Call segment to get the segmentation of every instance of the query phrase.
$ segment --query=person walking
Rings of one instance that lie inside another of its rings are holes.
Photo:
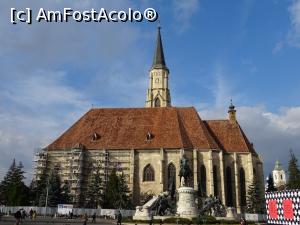
[[[37,213],[35,209],[33,212],[33,219],[36,219]]]
[[[84,221],[83,225],[87,225],[88,217],[86,212],[83,217],[83,223]]]
[[[242,216],[240,223],[240,225],[247,225],[246,221]]]
[[[22,216],[20,210],[18,210],[14,215],[14,216],[16,220],[16,221],[15,225],[19,225],[20,223],[21,218]]]
[[[122,221],[122,215],[120,210],[118,211],[117,220],[117,225],[121,225]]]
[[[22,220],[26,220],[25,219],[27,215],[26,216],[26,212],[23,208],[22,210]]]
[[[32,207],[29,212],[30,218],[31,219],[33,219],[33,212]]]
[[[95,212],[92,216],[92,223],[96,223],[96,214]]]
[[[151,212],[149,224],[150,225],[154,224],[153,223],[153,214]]]

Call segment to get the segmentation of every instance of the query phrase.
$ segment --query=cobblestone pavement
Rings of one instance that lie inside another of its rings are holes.
[[[23,220],[21,224],[20,222],[20,225],[48,225],[52,224],[57,225],[71,225],[69,224],[79,225],[83,224],[83,220],[81,219],[61,219],[55,218],[57,219],[51,218],[37,218],[33,220],[27,219]],[[96,223],[91,223],[92,219],[90,217],[89,220],[87,223],[87,225],[97,224],[106,225],[112,225],[116,224],[116,221],[112,220],[101,219],[97,218],[96,221]],[[2,218],[0,221],[0,225],[14,225],[15,223],[15,219],[12,217],[2,217]]]

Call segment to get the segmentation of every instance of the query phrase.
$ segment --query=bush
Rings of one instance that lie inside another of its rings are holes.
[[[206,224],[219,224],[219,222],[220,221],[216,220],[216,218],[212,216],[205,215],[200,217],[200,222],[198,217],[192,219],[193,224],[203,224],[203,222]]]
[[[126,223],[141,224],[148,224],[151,222],[148,220],[134,220],[130,217],[126,218],[125,218],[121,221]],[[154,223],[156,224],[160,224],[161,220],[162,219],[153,219],[152,221],[153,225]]]
[[[133,220],[132,217],[125,217],[127,218],[123,218],[122,222],[132,223]]]
[[[189,224],[193,222],[191,220],[186,218],[182,218],[172,217],[173,218],[168,218],[164,220],[163,219],[163,223],[174,224],[178,224],[176,223],[181,224]]]
[[[218,221],[220,222],[218,223],[223,224],[238,224],[238,222],[234,220],[225,220],[223,219]]]

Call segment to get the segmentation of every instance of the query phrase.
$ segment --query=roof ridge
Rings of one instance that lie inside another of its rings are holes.
[[[208,131],[213,138],[219,148],[223,151],[225,150],[224,146],[222,144],[215,134],[214,133],[208,124],[206,120],[202,122],[205,124],[205,125]]]
[[[177,116],[177,120],[179,128],[179,132],[181,137],[182,147],[185,148],[185,144],[187,145],[186,147],[194,146],[193,145],[193,144],[190,139],[188,135],[182,120],[181,117],[180,113],[177,109],[176,111]],[[184,143],[184,140],[186,140],[186,138],[188,143]],[[184,137],[182,136],[184,135]],[[184,134],[183,133],[184,131]]]
[[[201,120],[204,121],[230,121],[227,119],[207,119],[205,120]]]
[[[114,107],[116,108],[112,107],[98,107],[90,109],[89,111],[102,110],[117,110],[115,109],[122,110],[137,109],[150,110],[148,109],[153,110],[163,110],[176,109],[180,109],[195,108],[192,106],[180,107],[176,107],[170,106],[168,107],[149,107],[151,108],[145,107]]]
[[[208,146],[210,146],[211,150],[212,149],[214,148],[213,144],[214,144],[218,147],[219,147],[218,143],[214,140],[216,139],[212,137],[206,128],[205,124],[204,126],[204,122],[201,118],[199,114],[196,110],[195,107],[194,109],[196,112],[199,124],[203,131],[204,135],[205,135]],[[214,142],[216,143],[210,143],[210,140]]]
[[[239,124],[237,120],[236,123],[238,125],[239,129],[239,131],[243,137],[243,140],[245,144],[249,151],[250,152],[257,154],[254,148],[251,143],[248,139],[243,130]]]
[[[78,124],[80,123],[80,121],[84,119],[88,114],[92,112],[93,109],[88,110],[85,114],[84,114],[68,128],[65,130],[64,131],[60,136],[53,141],[52,140],[51,144],[47,145],[44,149],[49,149],[49,148],[51,149],[54,144],[55,146],[55,143],[71,130],[73,128]],[[64,148],[63,146],[60,147]]]

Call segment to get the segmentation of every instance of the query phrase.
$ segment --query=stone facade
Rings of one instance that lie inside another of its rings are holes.
[[[132,200],[135,205],[139,205],[144,196],[151,195],[156,195],[169,189],[171,177],[175,177],[176,189],[180,187],[178,174],[180,166],[180,158],[184,153],[189,160],[189,164],[193,172],[193,176],[187,183],[196,190],[201,190],[203,194],[218,196],[227,207],[236,207],[238,212],[242,212],[245,206],[248,187],[254,179],[258,179],[262,192],[264,188],[263,163],[261,158],[256,152],[239,125],[237,120],[235,107],[231,104],[228,111],[229,119],[219,120],[202,120],[196,110],[192,107],[185,108],[171,107],[171,101],[168,83],[169,71],[165,64],[160,33],[159,29],[157,46],[153,64],[150,73],[150,85],[147,93],[146,108],[108,109],[91,109],[62,135],[56,140],[36,155],[36,179],[39,179],[43,171],[49,171],[54,167],[58,168],[62,181],[67,181],[71,183],[72,196],[75,203],[82,204],[91,176],[98,167],[105,183],[112,169],[116,168],[124,173],[132,193]]]
[[[140,204],[140,199],[142,195],[157,195],[164,191],[168,190],[168,166],[172,163],[175,167],[177,176],[180,168],[180,158],[184,149],[158,149],[136,150],[132,149],[124,150],[101,150],[93,151],[73,149],[61,151],[47,151],[37,154],[37,165],[47,166],[49,170],[55,166],[60,168],[60,173],[61,179],[71,181],[72,187],[72,192],[75,202],[80,202],[80,194],[86,191],[89,176],[96,167],[100,167],[102,176],[105,182],[110,172],[116,165],[124,172],[133,195],[133,201],[136,205]],[[191,168],[193,168],[194,174],[190,184],[198,191],[198,182],[205,182],[206,190],[201,190],[208,195],[217,195],[228,206],[235,206],[240,213],[245,205],[245,199],[248,188],[254,178],[258,179],[263,191],[263,178],[262,161],[259,156],[248,153],[225,153],[220,150],[214,150],[200,151],[197,149],[185,149],[184,151],[189,159]],[[143,181],[143,176],[144,168],[149,164],[154,168],[154,181]],[[179,178],[180,177],[176,176],[176,189],[180,188]],[[39,179],[40,171],[37,167],[36,174],[36,178]],[[231,170],[231,178],[229,178],[225,171]],[[205,176],[201,171],[201,166],[205,168]],[[240,193],[244,182],[244,194]],[[243,179],[241,173],[242,168],[245,172]],[[214,183],[214,176],[218,177]],[[212,170],[215,166],[218,170]],[[230,185],[231,190],[227,190]]]

